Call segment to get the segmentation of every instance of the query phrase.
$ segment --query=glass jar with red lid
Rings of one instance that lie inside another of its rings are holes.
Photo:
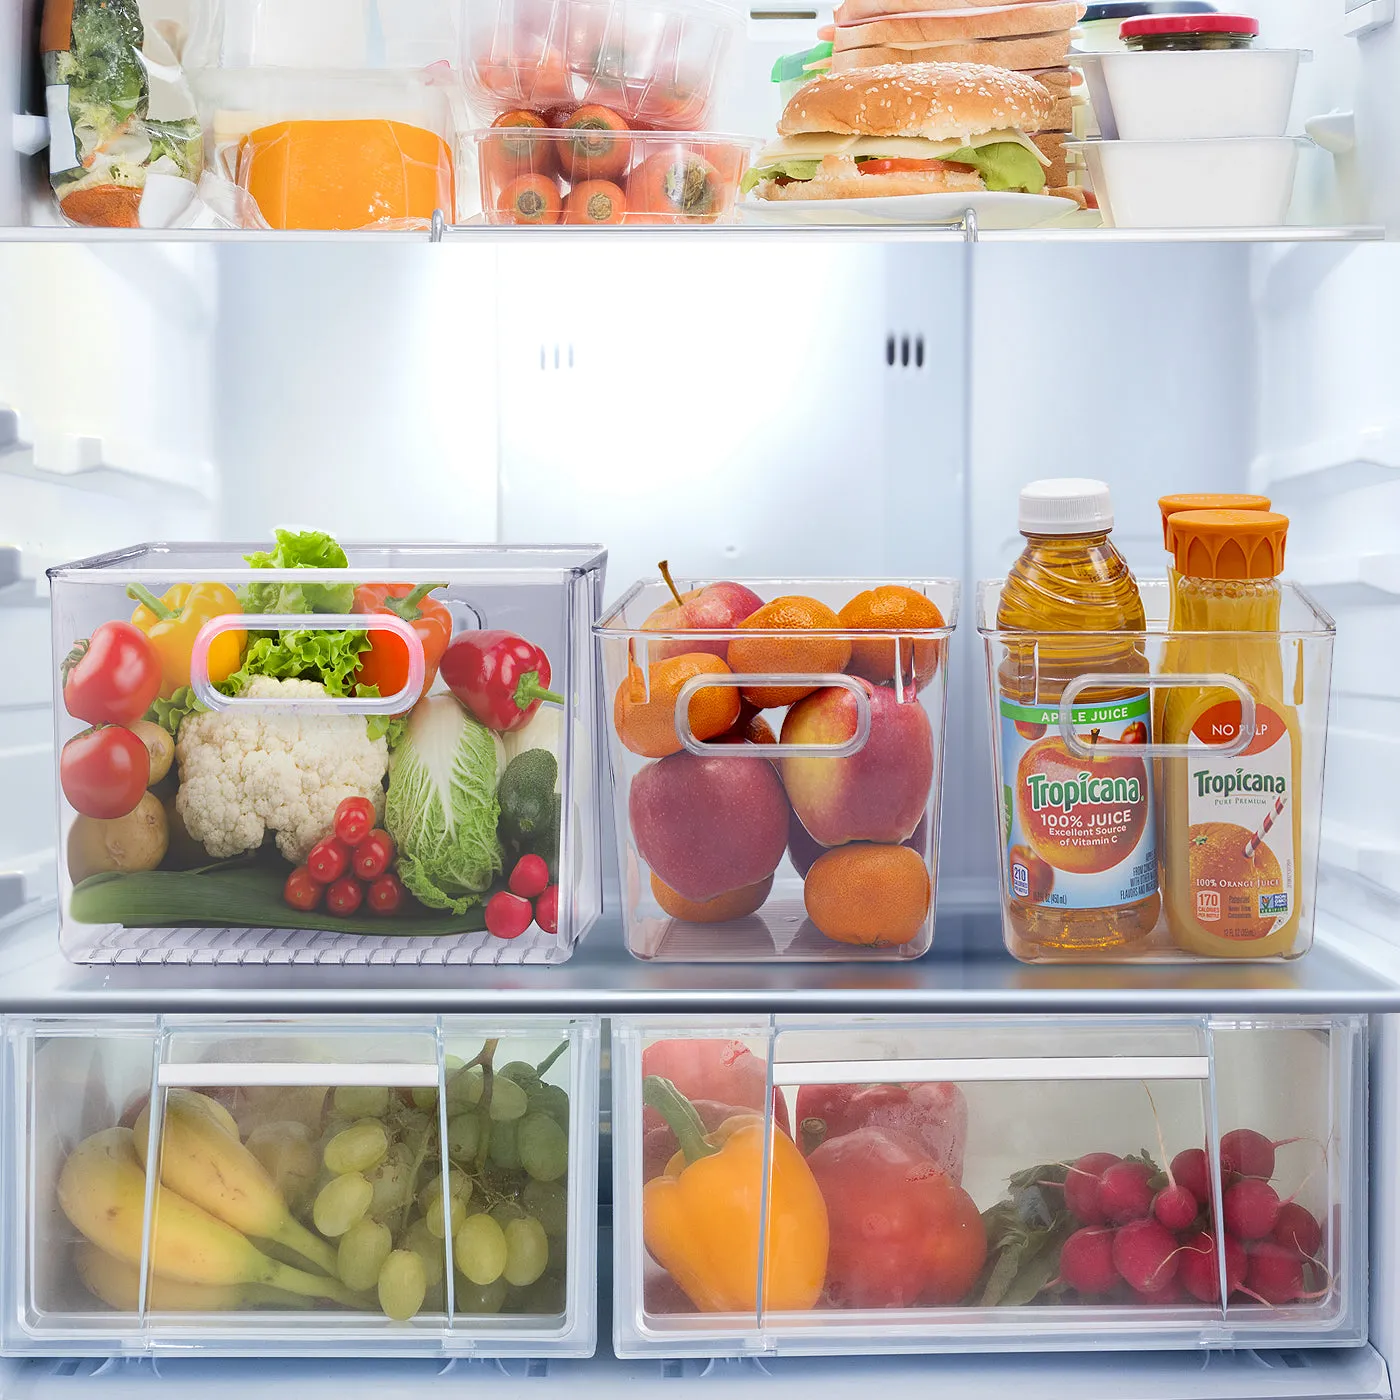
[[[1251,16],[1219,14],[1176,14],[1141,16],[1124,20],[1120,28],[1120,37],[1130,50],[1143,52],[1236,50],[1251,48],[1260,30],[1259,21]]]

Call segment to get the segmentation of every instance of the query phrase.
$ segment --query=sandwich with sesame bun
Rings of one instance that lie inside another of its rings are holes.
[[[1039,194],[1045,189],[1045,158],[1025,133],[1043,127],[1054,105],[1053,95],[1038,82],[1017,72],[984,65],[927,63],[888,65],[819,78],[800,89],[789,102],[778,125],[779,140],[760,153],[744,178],[743,192],[754,190],[762,200],[833,200],[887,196],[991,191]]]

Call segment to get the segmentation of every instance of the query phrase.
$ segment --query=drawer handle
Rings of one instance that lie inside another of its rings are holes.
[[[347,1087],[436,1088],[439,1082],[438,1069],[435,1065],[381,1063],[367,1064],[295,1062],[261,1062],[251,1063],[163,1063],[158,1066],[156,1080],[158,1087],[206,1088],[299,1087],[314,1086]]]
[[[1089,1081],[1098,1080],[1207,1080],[1210,1074],[1210,1058],[1206,1055],[1130,1056],[911,1059],[840,1061],[813,1061],[774,1063],[773,1083],[783,1086],[939,1082]]]
[[[1060,735],[1069,754],[1078,760],[1103,756],[1081,740],[1073,725],[1073,711],[1083,693],[1091,689],[1122,690],[1129,686],[1152,691],[1177,688],[1226,690],[1238,697],[1240,704],[1240,726],[1235,737],[1219,744],[1193,745],[1155,742],[1131,746],[1132,754],[1142,758],[1176,758],[1187,757],[1219,759],[1235,757],[1244,752],[1253,741],[1256,731],[1256,705],[1252,694],[1239,678],[1223,673],[1170,673],[1127,677],[1121,673],[1087,673],[1077,677],[1066,686],[1058,702]]]
[[[682,746],[693,755],[735,758],[755,758],[768,760],[793,757],[845,758],[858,753],[868,741],[871,725],[870,701],[867,691],[859,680],[843,673],[809,673],[717,674],[702,673],[685,682],[676,696],[675,729]],[[856,713],[856,732],[842,744],[724,744],[701,741],[694,736],[689,724],[690,701],[699,691],[710,688],[739,688],[743,687],[843,688],[855,695]]]

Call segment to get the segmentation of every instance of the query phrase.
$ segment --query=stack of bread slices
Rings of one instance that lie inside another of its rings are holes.
[[[1080,190],[1073,184],[1065,144],[1073,132],[1072,74],[1069,65],[1073,30],[1085,9],[1076,0],[884,0],[844,0],[835,11],[836,25],[831,71],[838,73],[888,64],[933,62],[985,64],[1026,73],[1043,84],[1054,98],[1052,114],[1041,129],[1030,135],[1049,161],[1046,193],[1080,198]]]

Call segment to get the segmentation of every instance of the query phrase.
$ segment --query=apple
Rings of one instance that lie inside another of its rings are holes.
[[[647,765],[633,779],[629,794],[629,817],[638,852],[657,877],[685,900],[700,902],[761,882],[773,874],[786,852],[789,807],[774,765],[762,760],[680,752]]]
[[[783,781],[791,805],[808,834],[821,846],[830,847],[858,840],[900,845],[913,835],[925,813],[934,778],[933,736],[928,716],[915,696],[898,702],[892,689],[859,679],[870,707],[870,733],[859,752],[844,758],[790,757],[780,760]],[[844,686],[819,689],[796,704],[786,713],[780,743],[838,746],[857,732],[857,699]]]
[[[642,631],[680,632],[685,631],[731,631],[764,604],[757,594],[741,584],[726,581],[710,584],[681,594],[676,591],[667,567],[662,565],[662,573],[672,593],[672,600],[653,611],[642,624]],[[702,652],[725,658],[729,641],[700,642],[693,639],[655,643],[648,647],[648,661],[660,661],[679,654]]]

